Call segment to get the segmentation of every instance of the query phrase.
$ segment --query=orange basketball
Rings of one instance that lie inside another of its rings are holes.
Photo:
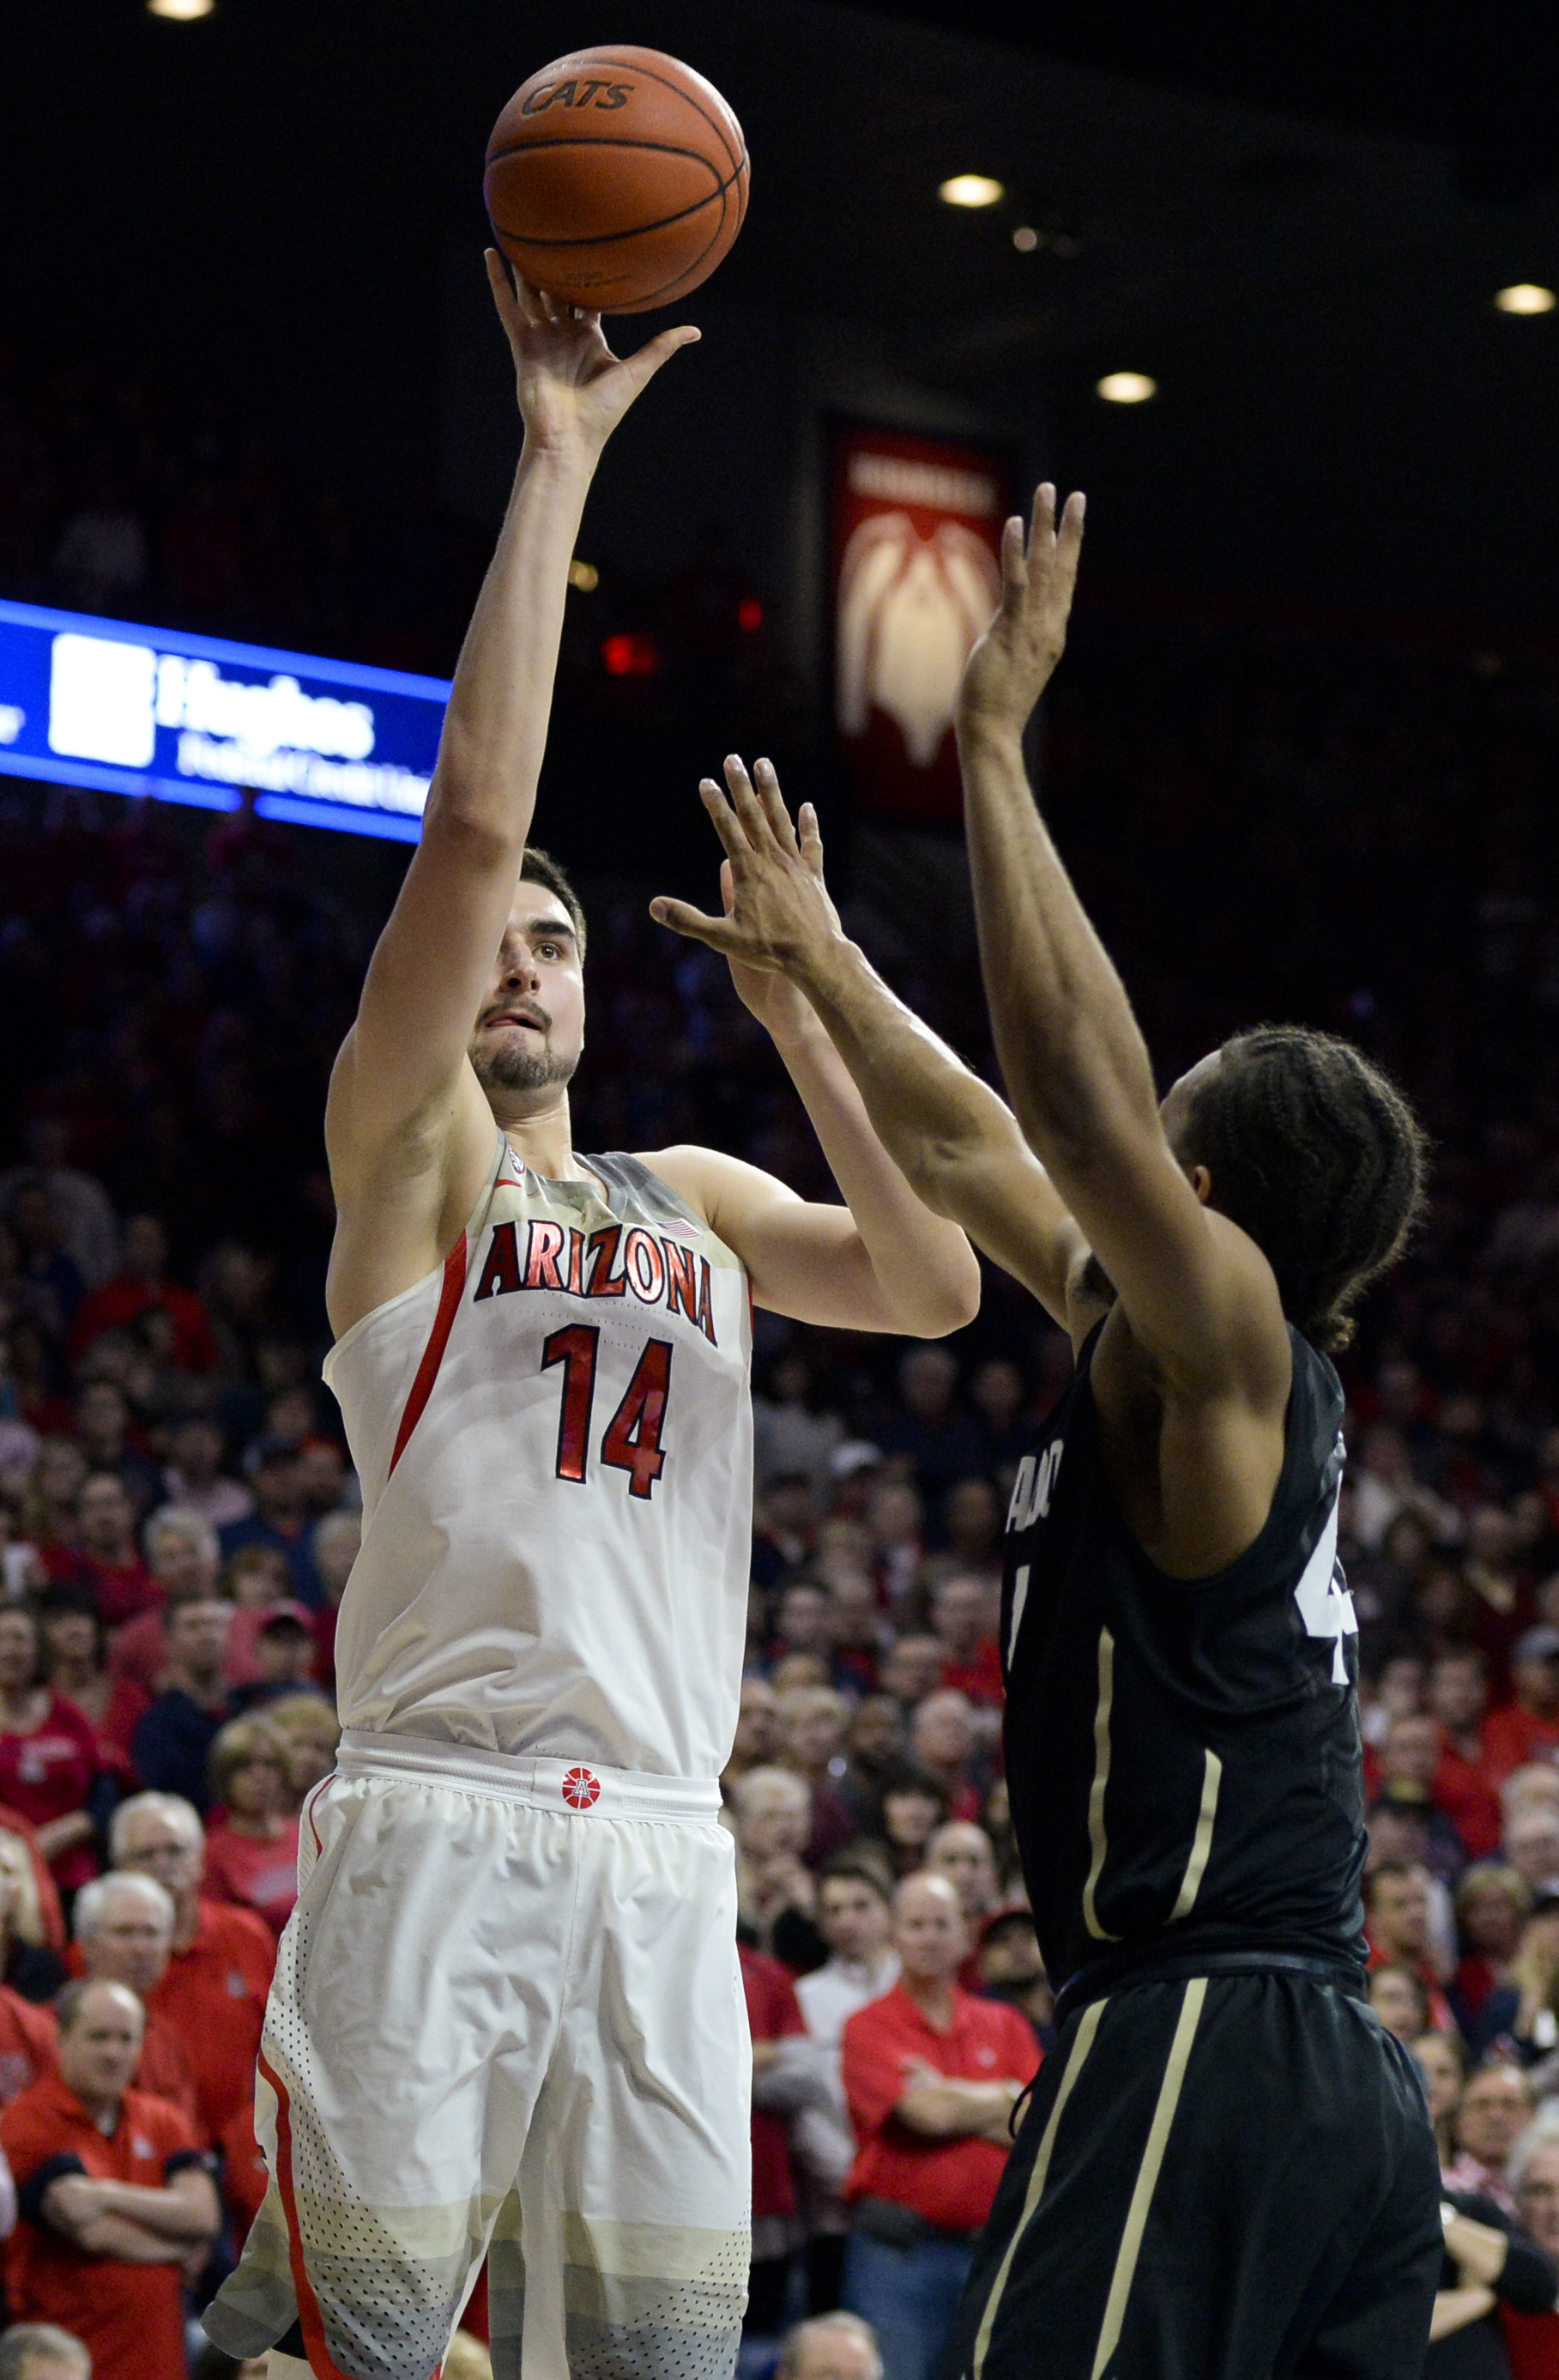
[[[750,170],[741,127],[710,82],[671,56],[647,48],[609,44],[570,54],[528,78],[499,115],[488,147],[483,193],[496,242],[525,279],[560,301],[607,313],[629,313],[670,303],[703,283],[731,249],[745,213]]]

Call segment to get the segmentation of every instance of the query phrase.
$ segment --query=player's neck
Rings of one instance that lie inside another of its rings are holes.
[[[570,1106],[566,1088],[559,1087],[538,1095],[538,1105],[528,1110],[516,1099],[517,1111],[507,1108],[495,1116],[514,1153],[531,1172],[545,1179],[568,1180],[586,1178],[574,1153]]]

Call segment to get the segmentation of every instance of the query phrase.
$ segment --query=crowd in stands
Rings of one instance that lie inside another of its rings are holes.
[[[87,2341],[101,2380],[161,2380],[183,2370],[182,2320],[223,2272],[258,2203],[249,2080],[271,1961],[291,1902],[300,1808],[334,1757],[332,1639],[357,1539],[357,1487],[320,1369],[331,1209],[319,1137],[324,1085],[381,915],[318,836],[0,786],[0,2131],[16,2204],[0,2197],[16,2372],[79,2380],[58,2326]],[[1559,2250],[1559,936],[1545,782],[1556,709],[1533,673],[1498,654],[1395,660],[1163,636],[1154,649],[1085,626],[1056,703],[1050,794],[1062,835],[1166,1061],[1186,1062],[1236,1022],[1292,1014],[1357,1031],[1401,1068],[1438,1140],[1434,1206],[1410,1260],[1372,1301],[1343,1359],[1350,1457],[1340,1530],[1364,1667],[1372,1999],[1423,2070],[1455,2217],[1434,2372],[1559,2372],[1550,2265]],[[753,2369],[800,2316],[783,2367],[798,2380],[918,2380],[929,2371],[1003,2158],[1008,2121],[1047,2046],[1050,2001],[1005,1814],[996,1623],[1003,1512],[1024,1446],[1070,1375],[1066,1343],[996,1274],[978,1321],[951,1342],[911,1348],[757,1320],[755,1512],[746,1680],[727,1788],[755,2049]],[[191,421],[171,478],[127,388],[76,391],[103,461],[89,490],[49,459],[61,403],[0,370],[0,445],[49,466],[18,515],[19,475],[0,469],[0,585],[126,611],[158,589],[230,625],[212,588],[264,583],[222,508],[263,520],[263,466]],[[575,1097],[584,1149],[707,1140],[828,1195],[805,1118],[719,965],[615,899],[592,911],[589,1050]],[[880,949],[906,993],[978,1059],[977,998],[958,950],[903,932]],[[144,2139],[146,2172],[110,2170],[97,2142]]]

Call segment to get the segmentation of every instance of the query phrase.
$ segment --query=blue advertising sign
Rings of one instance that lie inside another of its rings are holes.
[[[241,788],[254,788],[262,817],[417,842],[451,685],[445,680],[0,601],[0,772],[221,809],[236,808]]]

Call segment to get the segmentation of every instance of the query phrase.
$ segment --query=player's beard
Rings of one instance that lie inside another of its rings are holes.
[[[493,1091],[531,1093],[569,1084],[579,1060],[548,1049],[534,1052],[523,1048],[507,1047],[495,1050],[471,1049],[472,1066],[490,1102]]]

